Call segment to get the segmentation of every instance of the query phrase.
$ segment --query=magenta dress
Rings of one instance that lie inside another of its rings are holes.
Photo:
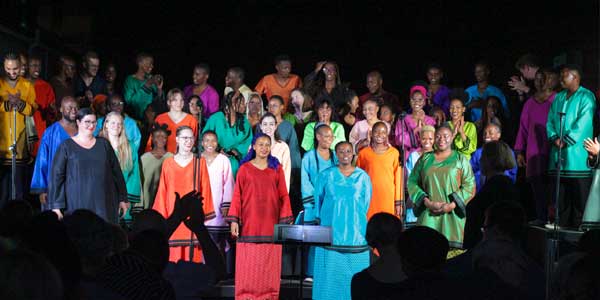
[[[395,133],[395,143],[400,149],[404,143],[405,150],[404,153],[405,162],[411,152],[419,150],[421,146],[420,143],[420,137],[418,132],[414,132],[417,126],[416,122],[411,115],[407,115],[402,122],[398,121],[396,124]],[[436,122],[434,118],[429,116],[425,115],[424,120],[425,125],[435,126]],[[402,135],[402,130],[404,130],[404,135]],[[401,128],[404,126],[404,129]]]
[[[219,110],[219,95],[217,91],[211,85],[207,84],[207,86],[204,90],[199,96],[204,106],[203,115],[206,118],[210,117],[213,113]],[[193,93],[194,86],[193,84],[185,87],[183,91],[184,99],[187,99],[194,94]]]

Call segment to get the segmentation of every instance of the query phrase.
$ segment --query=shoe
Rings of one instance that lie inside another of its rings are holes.
[[[555,227],[555,224],[553,223],[548,223],[543,226],[547,229],[551,229],[552,231]],[[562,230],[561,226],[556,225],[556,229],[560,230],[561,228]]]

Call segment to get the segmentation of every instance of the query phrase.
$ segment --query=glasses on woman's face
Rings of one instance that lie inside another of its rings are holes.
[[[97,121],[95,120],[93,121],[87,120],[81,122],[86,126],[93,126],[91,125],[95,126],[97,123]]]
[[[182,136],[178,137],[180,140],[185,141],[193,141],[194,139],[194,137],[192,136]]]

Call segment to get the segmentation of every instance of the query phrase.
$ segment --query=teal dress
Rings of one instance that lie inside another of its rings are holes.
[[[123,91],[125,100],[127,104],[131,109],[136,119],[140,120],[144,120],[144,111],[146,110],[147,106],[151,104],[153,100],[158,94],[158,89],[155,84],[149,88],[145,86],[147,80],[141,80],[137,79],[134,75],[129,75],[126,79],[124,84]]]
[[[332,245],[328,247],[317,247],[315,252],[314,269],[313,299],[351,299],[351,282],[353,275],[368,267],[370,258],[370,249],[365,238],[367,222],[367,214],[372,194],[372,184],[367,172],[357,167],[348,177],[341,173],[338,167],[333,167],[322,171],[317,180],[314,193],[316,212],[316,218],[321,226],[328,226],[332,228]]]
[[[453,248],[462,248],[466,213],[466,204],[475,196],[475,179],[468,158],[454,150],[444,161],[439,162],[435,160],[435,156],[433,152],[424,153],[420,158],[410,174],[407,185],[410,196],[413,202],[413,209],[417,219],[417,224],[429,227],[438,231],[446,237]],[[426,196],[433,202],[456,203],[456,208],[451,212],[446,214],[434,215],[425,207],[424,200]]]
[[[229,154],[229,159],[231,163],[232,172],[235,179],[239,166],[239,162],[245,155],[248,151],[252,140],[252,128],[245,116],[238,114],[238,118],[235,124],[232,127],[222,111],[219,111],[210,116],[203,129],[203,132],[210,130],[216,132],[219,145],[226,154],[234,148],[240,155],[239,158]]]
[[[132,159],[132,163],[130,167],[126,169],[121,169],[122,173],[125,180],[128,201],[130,202],[130,207],[126,213],[124,217],[126,222],[131,222],[131,208],[138,207],[141,200],[141,188],[140,171],[138,155],[137,151],[133,150],[133,145],[130,144]],[[119,155],[117,150],[115,150],[115,154],[118,160]]]

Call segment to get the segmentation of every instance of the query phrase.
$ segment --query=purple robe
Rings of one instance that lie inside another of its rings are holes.
[[[207,118],[215,112],[219,110],[219,95],[215,89],[211,85],[207,84],[207,86],[202,93],[198,95],[201,99],[204,108],[203,113],[203,117]],[[184,97],[186,100],[186,105],[189,97],[193,95],[194,84],[185,87],[183,91]]]

